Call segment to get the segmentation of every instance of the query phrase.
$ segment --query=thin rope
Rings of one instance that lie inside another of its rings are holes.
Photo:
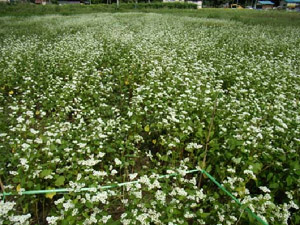
[[[38,190],[22,191],[17,193],[13,192],[4,192],[0,194],[0,196],[3,196],[3,203],[6,197],[4,196],[20,195],[18,194],[25,195],[41,194],[54,193],[69,193],[73,191],[75,190],[72,189],[66,188],[62,188],[60,189]],[[183,173],[188,174],[196,172],[200,172],[204,174],[214,183],[224,192],[230,197],[241,207],[244,205],[235,197],[211,175],[203,169],[194,169],[192,170],[186,171]],[[138,180],[134,181],[121,183],[110,185],[100,186],[98,189],[102,190],[109,189],[117,187],[119,187],[131,184],[136,184],[141,182]],[[268,225],[268,223],[263,220],[253,212],[247,207],[246,206],[245,211],[248,213],[259,222],[264,225]],[[171,174],[161,175],[157,178],[159,179],[171,177],[179,175],[179,173],[173,173]],[[82,188],[77,191],[76,189],[75,191],[78,192],[89,191],[93,191],[97,190],[97,188]]]

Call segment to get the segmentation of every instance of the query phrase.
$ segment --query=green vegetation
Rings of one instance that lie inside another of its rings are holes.
[[[289,12],[272,10],[270,11],[244,10],[220,9],[216,9],[210,8],[198,10],[194,9],[195,5],[186,3],[185,4],[179,3],[153,3],[149,4],[141,3],[135,4],[130,3],[126,4],[120,4],[118,10],[116,4],[108,5],[104,4],[90,5],[46,5],[46,6],[30,4],[23,4],[11,5],[3,4],[0,8],[0,16],[16,16],[20,17],[38,15],[47,15],[51,14],[64,15],[85,14],[88,13],[109,12],[113,13],[122,12],[145,12],[152,13],[150,12],[165,14],[172,14],[178,16],[185,16],[203,18],[210,18],[232,20],[251,25],[260,25],[287,26],[300,26],[300,14],[296,12]],[[177,8],[193,8],[191,9],[176,9]]]
[[[199,10],[159,9],[133,9],[129,4],[116,10],[114,6],[95,5],[89,6],[45,6],[21,5],[0,7],[0,30],[0,176],[6,192],[61,188],[70,188],[71,194],[22,195],[10,196],[0,203],[0,224],[226,224],[256,224],[251,217],[205,176],[195,173],[185,174],[189,169],[204,168],[232,193],[243,205],[247,206],[263,220],[275,225],[300,223],[299,209],[300,167],[299,159],[300,141],[300,78],[300,37],[299,14],[273,11],[268,12],[210,9]],[[141,183],[108,190],[97,190],[101,186],[137,180]],[[168,179],[157,179],[158,175],[175,173],[181,174]],[[78,192],[82,187],[95,188],[95,192]]]

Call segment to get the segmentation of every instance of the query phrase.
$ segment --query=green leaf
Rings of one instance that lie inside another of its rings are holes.
[[[263,164],[261,163],[255,163],[251,165],[253,166],[253,172],[256,173],[258,173],[262,168]]]
[[[203,134],[203,132],[202,127],[199,127],[196,133],[196,137],[198,138],[202,138]]]
[[[210,214],[211,213],[201,213],[200,217],[201,215],[201,218],[205,218],[204,219],[208,217]]]
[[[60,176],[56,179],[55,184],[56,186],[60,186],[64,185],[65,177],[64,176]]]
[[[279,187],[279,184],[277,183],[272,183],[269,187],[273,189],[275,189]]]
[[[91,202],[87,201],[86,204],[87,207],[89,208],[93,208],[93,204]]]
[[[150,126],[148,125],[147,124],[144,128],[145,131],[148,132],[150,131]]]
[[[273,177],[273,173],[269,173],[267,177],[267,181],[268,181]]]
[[[290,186],[293,182],[293,178],[290,176],[289,176],[286,178],[287,186]]]
[[[48,170],[44,170],[40,173],[40,177],[43,178],[51,174],[52,172],[52,170],[50,170],[46,169]]]
[[[208,173],[211,172],[212,167],[213,166],[209,165],[206,170]]]

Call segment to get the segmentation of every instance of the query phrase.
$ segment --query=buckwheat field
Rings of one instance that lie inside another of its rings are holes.
[[[245,210],[246,206],[265,222],[273,225],[290,224],[300,224],[299,202],[300,174],[299,152],[300,148],[300,26],[249,25],[233,20],[200,18],[167,14],[133,12],[129,13],[102,13],[67,16],[53,15],[12,18],[0,17],[0,169],[1,183],[6,192],[16,193],[0,201],[0,224],[170,224],[260,224]],[[242,208],[237,204],[206,176],[200,173],[187,173],[187,171],[200,168],[206,170],[242,203]],[[55,193],[24,195],[22,191],[55,189],[68,188],[69,194]],[[105,185],[113,185],[130,181],[139,181],[107,189],[100,189]],[[159,178],[159,176],[174,173],[178,175]],[[82,188],[93,188],[83,192]]]

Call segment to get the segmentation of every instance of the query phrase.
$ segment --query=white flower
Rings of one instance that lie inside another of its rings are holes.
[[[99,202],[99,201],[104,204],[106,204],[108,197],[108,193],[105,191],[101,191],[99,192],[94,196],[91,198],[91,202]]]
[[[195,215],[194,214],[189,212],[188,210],[184,215],[184,217],[188,219],[191,218],[195,217]]]
[[[137,198],[141,199],[142,197],[142,192],[140,191],[135,191],[137,192],[132,192],[133,195]]]
[[[43,142],[44,141],[40,138],[36,138],[35,141],[35,143],[42,144]]]
[[[70,209],[74,208],[75,205],[73,204],[71,200],[69,200],[65,203],[63,203],[63,206],[66,212],[67,211]]]
[[[99,177],[103,176],[107,176],[107,173],[104,171],[95,171],[94,169],[93,174],[93,175]]]
[[[81,148],[83,148],[88,144],[84,143],[79,143],[77,145]]]
[[[103,158],[105,155],[105,153],[101,152],[99,152],[98,157]]]
[[[32,216],[29,214],[25,214],[27,215],[14,216],[10,216],[9,219],[11,222],[15,222],[12,224],[18,224],[22,225],[25,224],[29,224],[29,221],[26,221]]]
[[[114,175],[118,173],[117,170],[113,169],[111,172],[111,175]]]
[[[117,158],[114,159],[116,165],[121,165],[123,163]]]
[[[29,144],[25,143],[24,143],[21,145],[24,150],[28,149],[30,146]]]
[[[18,123],[22,123],[25,119],[21,116],[17,118]]]
[[[161,201],[161,205],[162,203],[164,206],[166,199],[166,195],[163,191],[159,190],[157,192],[156,190],[155,196],[157,200]]]
[[[130,181],[131,180],[132,180],[136,178],[138,174],[136,173],[132,174],[129,174]]]
[[[35,130],[32,128],[31,127],[30,132],[33,134],[38,134],[40,132],[36,130]]]
[[[0,219],[3,216],[7,215],[9,211],[13,209],[13,207],[17,204],[14,202],[8,202],[0,201]]]
[[[49,225],[50,224],[57,224],[57,219],[58,221],[59,217],[52,216],[50,217],[46,217],[46,219]]]
[[[30,118],[34,116],[32,115],[34,115],[32,111],[28,111],[27,110],[26,115],[30,117]]]
[[[263,186],[259,187],[259,189],[266,193],[270,193],[271,192],[267,187]]]
[[[101,219],[104,224],[108,222],[107,221],[111,218],[111,215],[107,215],[109,216],[103,216],[102,219]]]

